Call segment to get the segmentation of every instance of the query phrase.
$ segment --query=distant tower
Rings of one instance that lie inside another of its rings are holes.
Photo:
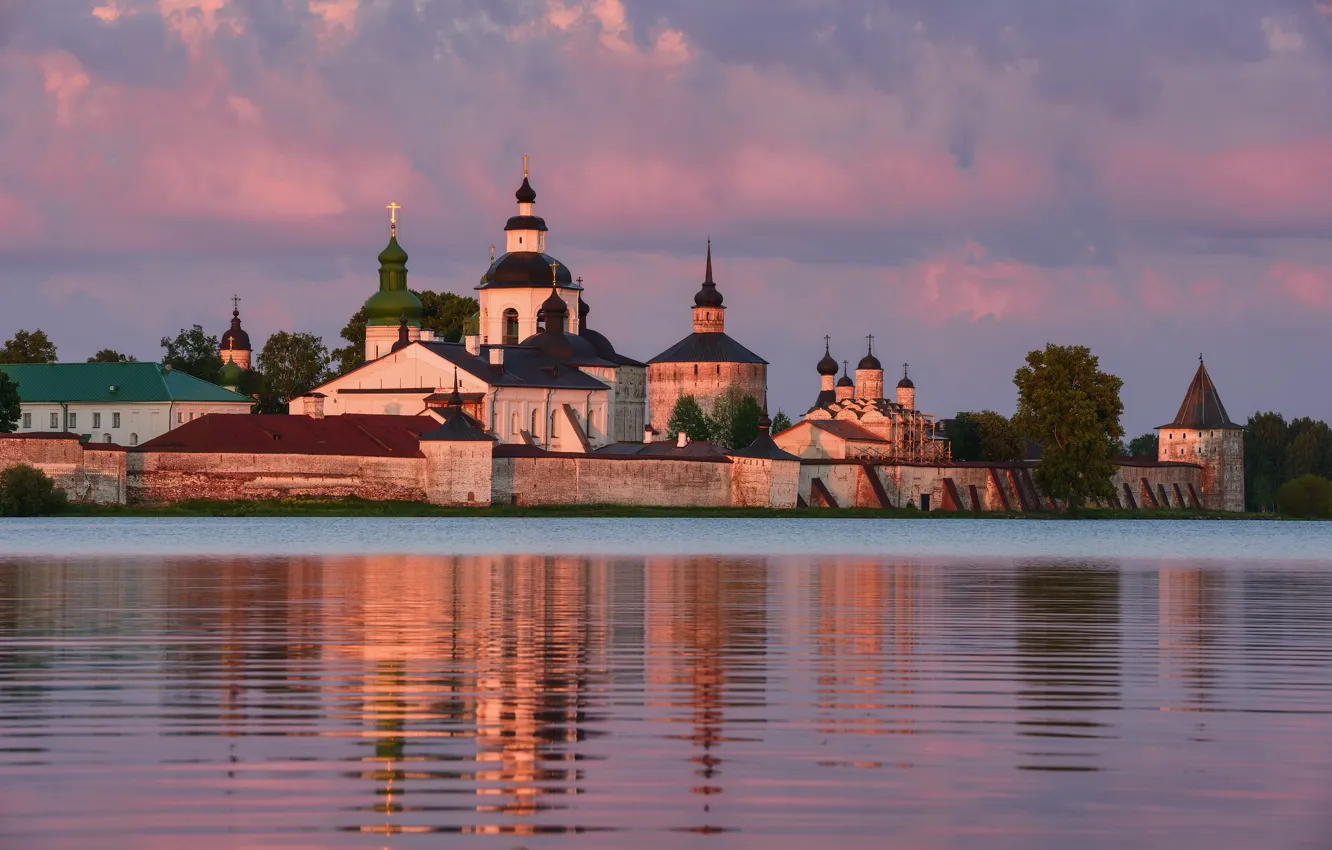
[[[898,382],[896,391],[897,401],[902,407],[909,410],[915,408],[915,388],[913,383],[908,374],[908,364],[903,363],[903,378]]]
[[[233,296],[233,312],[230,328],[222,335],[219,350],[219,354],[224,364],[229,363],[235,363],[241,370],[248,370],[251,366],[252,347],[247,333],[243,330],[239,316],[238,305],[240,300],[239,296]]]
[[[694,296],[693,325],[695,333],[725,333],[725,327],[723,299],[713,279],[710,237],[707,243],[705,278],[699,292]]]
[[[830,344],[830,337],[825,334],[825,354],[819,361],[817,365],[817,371],[820,376],[820,390],[814,408],[823,407],[833,402],[836,398],[835,385],[838,368],[838,362],[831,357],[829,348]]]
[[[1204,508],[1211,510],[1242,512],[1245,506],[1243,427],[1230,421],[1200,354],[1198,368],[1175,418],[1171,423],[1157,427],[1159,441],[1158,460],[1163,461],[1194,463],[1203,466],[1202,499]]]
[[[854,398],[856,392],[855,385],[849,374],[849,361],[843,361],[843,376],[836,382],[835,389],[835,401],[840,402]]]
[[[873,335],[868,335],[867,339],[868,343],[868,353],[858,364],[855,379],[856,399],[883,399],[883,369],[879,360],[874,356],[872,348]]]
[[[366,301],[364,307],[367,318],[365,356],[367,362],[389,354],[399,336],[399,327],[405,319],[410,339],[414,341],[420,337],[422,310],[422,303],[407,287],[407,254],[396,239],[396,213],[401,207],[394,202],[388,205],[390,212],[390,239],[386,248],[380,253],[379,290]]]

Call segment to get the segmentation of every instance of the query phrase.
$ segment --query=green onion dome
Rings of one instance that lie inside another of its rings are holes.
[[[219,373],[218,378],[218,385],[225,387],[238,387],[244,376],[244,370],[233,361],[229,360],[224,364]]]
[[[365,302],[367,325],[398,325],[405,315],[408,325],[420,327],[423,308],[419,299],[407,287],[407,254],[393,234],[387,247],[379,254],[380,270],[380,289]]]

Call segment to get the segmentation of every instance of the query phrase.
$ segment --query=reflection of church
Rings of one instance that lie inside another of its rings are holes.
[[[313,394],[292,401],[291,412],[322,416],[348,413],[418,415],[456,386],[468,414],[500,442],[525,444],[556,451],[584,452],[616,442],[643,440],[646,415],[648,366],[619,353],[605,336],[588,328],[589,308],[582,283],[567,266],[547,253],[547,223],[534,212],[536,197],[524,166],[523,182],[515,195],[519,209],[505,224],[506,250],[493,258],[477,287],[479,310],[475,331],[456,343],[443,341],[422,326],[422,304],[407,287],[407,255],[395,236],[397,205],[393,203],[390,242],[380,255],[379,288],[365,303],[367,322],[364,365],[317,388]],[[705,373],[720,382],[744,379],[744,390],[763,400],[767,391],[763,361],[729,340],[721,330],[720,296],[704,312],[715,313],[713,324],[686,340],[725,341],[747,355],[749,374],[740,375],[711,361],[736,359],[703,346],[694,357],[672,357],[671,369]],[[678,395],[675,382],[661,381],[662,387]],[[669,416],[669,409],[653,412],[654,419]],[[709,273],[703,289],[716,290]]]

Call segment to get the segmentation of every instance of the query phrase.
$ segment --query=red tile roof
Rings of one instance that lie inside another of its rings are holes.
[[[422,457],[418,438],[422,434],[439,426],[433,417],[357,414],[334,415],[321,419],[300,415],[260,414],[209,414],[182,425],[138,447],[139,452],[203,452],[214,453],[339,455],[373,457]]]

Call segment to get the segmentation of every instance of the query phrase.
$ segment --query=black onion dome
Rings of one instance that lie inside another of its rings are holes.
[[[717,289],[713,280],[711,250],[709,239],[707,250],[705,279],[700,290],[696,295],[694,299],[695,306],[700,307],[719,308],[723,307],[723,297]]]
[[[826,343],[825,348],[825,354],[820,360],[817,365],[818,374],[822,376],[829,376],[836,375],[838,371],[838,362],[831,357]]]
[[[222,350],[252,351],[250,340],[247,333],[242,329],[239,317],[238,310],[234,310],[231,326],[222,336],[220,346]]]
[[[914,384],[908,376],[906,368],[904,364],[904,374],[902,379],[898,382],[897,387],[900,389],[914,389]]]
[[[854,387],[854,382],[849,376],[844,374],[837,382],[836,387]]]
[[[553,288],[551,293],[548,297],[542,304],[540,309],[547,322],[547,329],[551,328],[550,320],[552,316],[559,316],[561,324],[568,311],[566,303],[557,293]],[[559,324],[555,325],[558,329]]]
[[[513,216],[508,219],[504,228],[505,232],[519,230],[532,230],[536,231],[547,232],[548,228],[543,218],[536,216]]]
[[[862,358],[858,364],[858,370],[875,370],[882,371],[882,366],[879,360],[871,353]]]
[[[521,185],[515,194],[516,199],[518,203],[534,203],[536,199],[536,194],[525,174]]]

